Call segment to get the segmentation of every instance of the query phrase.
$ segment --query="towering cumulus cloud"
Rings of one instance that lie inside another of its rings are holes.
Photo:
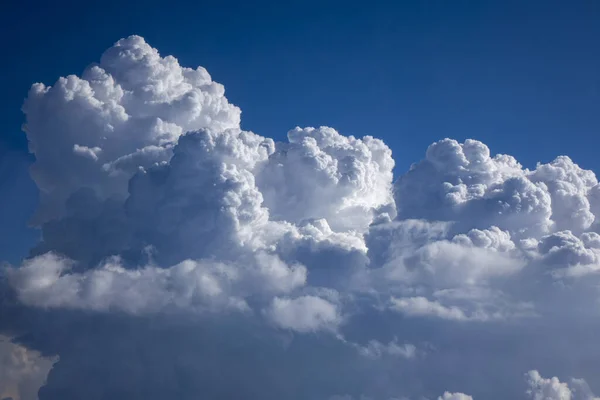
[[[213,81],[205,68],[183,68],[173,56],[163,57],[140,37],[134,36],[119,41],[81,75],[61,78],[53,85],[33,84],[23,108],[26,118],[25,130],[35,161],[30,174],[40,190],[40,204],[31,222],[41,229],[41,239],[21,265],[3,267],[0,278],[0,333],[10,338],[0,373],[0,394],[20,399],[245,399],[594,399],[592,392],[600,392],[600,354],[595,335],[600,326],[598,283],[600,274],[600,187],[594,173],[581,168],[565,155],[529,171],[508,155],[494,155],[483,142],[444,139],[429,146],[423,159],[394,181],[392,152],[382,140],[369,136],[354,138],[328,127],[291,129],[283,143],[240,129],[240,109],[228,102],[222,85]],[[582,377],[565,383],[541,374]]]

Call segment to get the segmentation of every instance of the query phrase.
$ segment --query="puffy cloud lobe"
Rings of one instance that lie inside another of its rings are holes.
[[[31,169],[32,176],[41,191],[41,203],[35,221],[42,223],[63,215],[66,200],[81,187],[91,187],[102,200],[114,196],[123,199],[127,194],[127,181],[136,170],[128,167],[125,160],[135,158],[135,167],[150,167],[153,163],[169,160],[172,146],[183,132],[205,128],[218,129],[239,128],[240,109],[228,103],[224,95],[223,86],[213,81],[208,73],[201,67],[195,70],[181,67],[174,57],[162,57],[139,36],[132,36],[118,42],[104,53],[99,64],[88,67],[80,78],[73,75],[60,79],[51,87],[39,83],[33,86],[23,108],[27,118],[26,129],[30,149],[37,159]]]
[[[37,400],[37,392],[44,383],[49,370],[50,370],[57,359],[50,357],[44,357],[36,351],[29,350],[25,347],[11,342],[9,337],[0,336],[0,399],[10,398],[14,400]]]
[[[119,259],[110,259],[99,268],[72,274],[70,261],[49,253],[29,260],[20,268],[8,271],[9,280],[24,304],[49,308],[88,309],[98,311],[121,311],[134,314],[151,313],[173,309],[191,310],[195,312],[228,310],[245,312],[250,309],[244,297],[260,294],[288,292],[304,284],[306,279],[306,269],[299,265],[289,267],[276,257],[262,253],[257,254],[254,260],[249,259],[240,265],[229,265],[225,263],[187,260],[168,268],[149,266],[134,270],[123,268]],[[314,318],[320,318],[318,310]]]
[[[491,156],[488,147],[476,140],[468,140],[461,144],[449,138],[430,145],[424,160],[414,164],[409,172],[399,178],[395,186],[395,194],[398,217],[394,222],[377,225],[368,232],[367,244],[371,266],[382,267],[378,273],[387,280],[394,280],[404,286],[398,291],[401,311],[408,315],[437,316],[447,319],[464,320],[483,320],[518,315],[534,315],[528,304],[534,292],[538,302],[548,302],[547,290],[533,287],[535,280],[546,281],[548,274],[557,280],[596,273],[598,264],[595,227],[598,182],[593,172],[581,169],[567,157],[560,157],[548,164],[539,164],[534,171],[523,169],[513,157],[501,155]],[[510,309],[482,310],[489,307],[496,308],[496,299],[478,296],[469,304],[456,304],[455,299],[441,298],[437,294],[460,291],[496,294],[495,287],[500,287],[511,296],[529,298],[524,302],[503,303]]]
[[[469,139],[462,144],[452,140],[446,139],[429,146],[425,160],[414,165],[408,173],[400,178],[396,186],[396,201],[399,215],[403,217],[461,221],[468,228],[485,228],[490,225],[495,225],[519,237],[538,236],[556,229],[568,229],[580,232],[590,227],[595,220],[592,208],[598,183],[593,172],[581,169],[567,157],[559,157],[550,164],[539,165],[534,171],[525,170],[514,158],[504,155],[490,156],[489,148],[480,142]]]
[[[256,187],[252,169],[260,162],[264,162],[273,151],[273,142],[248,132],[230,131],[215,133],[200,131],[183,136],[174,150],[173,158],[168,163],[137,174],[130,182],[130,196],[127,201],[126,208],[142,244],[155,246],[159,255],[167,256],[165,262],[172,263],[182,259],[212,256],[224,257],[224,253],[236,255],[235,248],[246,245],[253,249],[253,232],[257,231],[268,222],[268,210],[262,206],[262,196]]]
[[[600,258],[600,235],[594,232],[585,232],[578,237],[570,231],[560,231],[541,238],[537,244],[537,248],[543,260],[544,265],[550,268],[555,276],[578,276],[595,273],[600,269],[599,262]]]
[[[510,236],[494,227],[490,230],[472,230],[467,233],[456,236],[449,240],[443,240],[430,243],[416,250],[414,254],[404,259],[404,263],[410,275],[419,281],[432,283],[437,287],[445,288],[460,285],[472,285],[493,277],[510,274],[518,270],[522,265],[518,259],[518,255],[514,255],[511,251],[514,246],[510,240]],[[410,269],[418,274],[410,273]]]
[[[410,220],[402,220],[376,225],[367,238],[368,252],[373,267],[371,275],[375,282],[394,293],[390,303],[391,309],[413,317],[436,317],[449,320],[464,321],[470,320],[481,321],[510,318],[532,314],[530,307],[527,303],[512,300],[493,287],[498,283],[506,280],[519,273],[527,262],[526,255],[516,247],[509,233],[493,226],[484,230],[474,229],[452,236],[452,225]]]
[[[288,132],[289,143],[278,143],[276,152],[258,176],[259,187],[265,198],[265,204],[271,211],[273,218],[297,223],[309,219],[326,219],[331,227],[336,231],[353,229],[364,232],[375,216],[382,212],[394,214],[394,206],[390,190],[393,178],[392,171],[394,164],[390,150],[381,140],[368,136],[361,139],[343,136],[332,128],[322,127],[317,129],[313,128],[297,128]]]
[[[590,190],[599,184],[593,171],[583,170],[568,157],[560,156],[548,164],[539,165],[529,178],[535,182],[544,182],[552,198],[552,218],[556,224],[556,229],[572,229],[580,232],[590,227],[595,220],[595,216],[590,209],[590,203],[588,196]]]
[[[264,162],[273,151],[273,142],[250,132],[228,130],[218,133],[203,130],[185,135],[174,148],[172,160],[138,172],[129,182],[129,196],[124,203],[110,199],[103,202],[89,189],[83,188],[72,194],[66,204],[68,213],[63,219],[46,223],[43,227],[43,241],[33,253],[38,254],[48,251],[55,251],[88,264],[94,264],[109,256],[128,253],[135,260],[149,246],[155,248],[161,264],[174,264],[185,259],[212,256],[224,251],[229,252],[243,243],[255,247],[252,233],[268,221],[268,210],[262,206],[262,195],[256,188],[252,170],[257,163]]]
[[[418,296],[420,297],[403,298],[399,299],[395,298],[391,299],[393,309],[411,316],[432,316],[441,318],[455,320],[464,320],[469,319],[462,310],[456,307],[448,307],[443,305],[436,301],[431,301],[424,297]]]
[[[484,230],[472,229],[463,234],[451,236],[449,225],[422,221],[404,220],[375,226],[371,231],[367,240],[371,260],[376,261],[375,266],[380,265],[387,266],[388,277],[420,283],[434,283],[440,287],[451,286],[459,284],[471,284],[495,276],[509,274],[518,270],[522,265],[519,259],[520,254],[516,250],[509,233],[494,226]]]
[[[289,329],[300,332],[312,332],[324,329],[335,330],[337,326],[342,320],[336,305],[324,299],[314,296],[302,296],[294,299],[275,297],[271,305],[266,311],[267,316],[278,326],[285,329]]]
[[[334,232],[324,218],[319,220],[306,221],[298,226],[274,223],[267,225],[269,232],[265,237],[271,237],[281,232],[275,244],[278,254],[287,262],[297,261],[309,267],[308,283],[313,286],[322,286],[345,291],[350,288],[363,285],[365,267],[368,262],[364,240],[362,235],[356,232]],[[286,228],[282,231],[278,232],[281,228]]]
[[[435,220],[456,220],[453,215],[462,211],[460,206],[471,201],[482,198],[488,188],[493,187],[513,178],[520,176],[521,166],[514,158],[507,156],[497,156],[491,159],[489,149],[483,144],[474,140],[468,140],[462,145],[452,139],[446,139],[431,145],[427,150],[426,159],[412,166],[409,172],[401,177],[396,184],[395,190],[397,207],[399,216],[403,218],[418,218],[422,217]]]
[[[595,400],[600,399],[592,394],[589,387],[585,381],[581,379],[571,379],[571,385],[560,381],[557,377],[547,378],[543,378],[537,370],[528,371],[527,377],[529,388],[527,392],[530,396],[532,400]]]

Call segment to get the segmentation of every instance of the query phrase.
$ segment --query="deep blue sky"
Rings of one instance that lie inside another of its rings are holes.
[[[36,203],[36,191],[27,174],[28,158],[25,137],[19,130],[23,120],[20,107],[30,85],[37,80],[51,85],[60,75],[78,74],[91,62],[98,61],[101,53],[119,38],[133,34],[141,35],[164,55],[174,54],[184,66],[204,65],[215,79],[225,85],[228,99],[241,107],[243,128],[279,139],[295,125],[332,125],[344,134],[373,135],[384,139],[393,150],[399,174],[422,157],[428,144],[444,137],[482,139],[493,151],[515,155],[526,166],[533,167],[537,161],[548,162],[558,154],[567,154],[583,167],[600,171],[600,27],[600,1],[450,1],[314,2],[160,1],[45,2],[9,0],[0,13],[1,49],[0,77],[4,80],[0,94],[0,259],[15,262],[25,255],[38,233],[24,226]]]

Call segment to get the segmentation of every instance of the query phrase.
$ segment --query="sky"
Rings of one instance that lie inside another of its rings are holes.
[[[85,66],[98,60],[98,54],[121,37],[138,33],[166,54],[176,54],[183,65],[201,65],[226,86],[228,99],[243,109],[242,127],[269,137],[282,138],[294,126],[332,126],[347,135],[372,135],[384,139],[393,152],[398,171],[403,171],[423,156],[424,148],[433,141],[448,137],[460,140],[473,137],[489,145],[492,152],[512,154],[528,168],[562,154],[574,155],[581,166],[596,170],[600,168],[596,152],[600,122],[600,50],[597,44],[600,33],[600,6],[594,1],[561,2],[475,1],[372,2],[361,6],[335,2],[185,2],[166,9],[161,2],[103,2],[102,7],[72,2],[10,2],[1,15],[4,60],[0,67],[3,76],[9,77],[0,96],[2,110],[0,142],[1,159],[15,159],[18,166],[2,164],[0,185],[3,193],[9,193],[1,199],[0,253],[14,263],[24,256],[39,235],[23,224],[33,212],[37,191],[24,170],[29,162],[25,136],[20,132],[24,114],[19,110],[32,82],[52,84],[57,77],[80,73]]]
[[[600,119],[600,4],[595,2],[437,1],[354,4],[338,2],[283,2],[145,3],[108,1],[101,4],[12,2],[0,17],[3,51],[0,132],[0,327],[0,398],[31,399],[276,398],[321,400],[472,399],[595,400],[600,392],[600,356],[593,333],[600,327],[597,305],[600,300],[600,185],[597,180]]]

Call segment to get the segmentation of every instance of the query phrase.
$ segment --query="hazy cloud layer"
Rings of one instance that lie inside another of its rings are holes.
[[[139,36],[120,40],[80,76],[61,78],[53,85],[34,84],[24,105],[26,134],[36,160],[30,172],[41,193],[41,202],[32,222],[41,229],[42,239],[22,265],[3,268],[0,329],[25,351],[60,357],[39,393],[40,399],[160,399],[164,398],[349,399],[595,399],[589,386],[600,385],[600,352],[594,334],[600,327],[598,283],[600,274],[600,186],[593,172],[582,169],[565,155],[528,171],[509,155],[494,155],[481,141],[444,139],[429,146],[424,158],[394,180],[392,152],[383,141],[369,136],[354,138],[328,127],[291,129],[283,143],[240,129],[240,109],[228,102],[222,85],[213,81],[205,68],[183,68],[173,56],[163,57]],[[566,383],[541,377],[534,369],[583,378]],[[18,377],[1,380],[14,392],[22,380]]]

